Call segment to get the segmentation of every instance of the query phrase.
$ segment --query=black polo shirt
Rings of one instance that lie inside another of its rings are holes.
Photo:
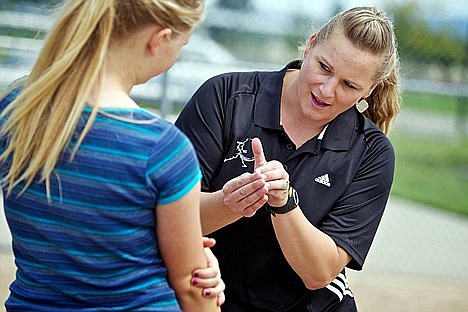
[[[220,190],[227,181],[246,172],[253,172],[254,160],[251,145],[252,138],[259,137],[262,142],[266,159],[281,161],[289,174],[290,180],[300,197],[300,208],[311,223],[329,236],[353,257],[348,268],[361,270],[388,200],[394,172],[394,151],[388,139],[376,126],[353,107],[335,118],[320,135],[311,139],[298,149],[288,137],[280,124],[280,102],[283,79],[287,68],[300,68],[300,61],[293,61],[280,71],[269,72],[230,73],[217,76],[204,83],[189,101],[175,123],[191,140],[197,152],[203,173],[202,190],[210,192]],[[332,284],[320,290],[308,290],[286,261],[277,242],[269,214],[262,208],[252,218],[244,218],[215,232],[211,236],[218,240],[214,251],[220,262],[223,279],[226,284],[226,304],[222,311],[237,311],[229,308],[233,302],[244,311],[306,311],[304,303],[309,301],[309,309],[332,311],[351,297],[344,270]]]

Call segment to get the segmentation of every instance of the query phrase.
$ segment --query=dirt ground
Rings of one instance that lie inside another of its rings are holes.
[[[468,282],[459,280],[455,281],[442,278],[426,278],[411,276],[387,275],[377,275],[364,272],[349,272],[348,275],[350,282],[350,286],[355,296],[359,311],[364,312],[462,312],[468,311]]]
[[[376,275],[368,273],[364,272],[348,272],[350,286],[356,298],[358,306],[360,312],[463,312],[467,311],[468,303],[468,282],[444,280],[445,279],[427,279],[418,277],[414,277],[390,275]],[[4,252],[0,254],[0,299],[2,303],[0,311],[5,311],[4,303],[9,293],[8,286],[14,278],[14,269],[13,258],[10,253]]]

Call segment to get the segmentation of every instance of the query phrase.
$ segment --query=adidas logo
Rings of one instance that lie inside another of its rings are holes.
[[[325,174],[315,178],[315,182],[322,184],[328,187],[332,186],[331,185],[330,181],[329,176],[328,174]]]

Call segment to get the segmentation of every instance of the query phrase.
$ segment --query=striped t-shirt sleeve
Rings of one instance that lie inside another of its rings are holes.
[[[158,195],[157,204],[167,204],[176,201],[188,193],[201,179],[201,173],[195,151],[191,143],[185,135],[175,126],[171,126],[164,131],[151,151],[149,156],[146,176],[148,185]]]

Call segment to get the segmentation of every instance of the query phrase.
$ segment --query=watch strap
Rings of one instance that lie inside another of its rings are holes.
[[[290,185],[288,191],[288,199],[285,205],[284,205],[280,207],[275,207],[268,205],[270,204],[265,204],[265,206],[268,212],[275,217],[277,213],[278,214],[284,214],[298,207],[299,203],[299,198],[298,194],[294,188]]]

